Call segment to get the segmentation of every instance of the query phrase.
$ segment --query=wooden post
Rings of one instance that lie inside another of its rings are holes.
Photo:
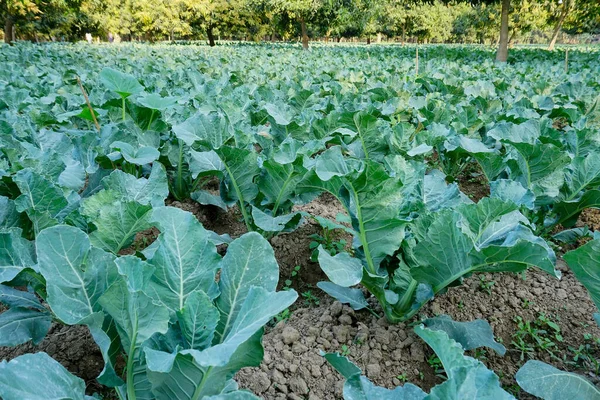
[[[569,49],[567,48],[565,52],[565,73],[568,73],[568,55]]]
[[[419,72],[419,55],[418,46],[416,49],[415,70],[415,75],[418,76]]]
[[[101,129],[99,124],[96,118],[95,114],[88,97],[83,86],[79,77],[80,76],[76,76],[76,78],[87,105],[92,117],[94,123],[99,133]]]

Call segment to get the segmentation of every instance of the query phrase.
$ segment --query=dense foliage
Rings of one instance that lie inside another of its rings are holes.
[[[471,274],[482,272],[520,272],[534,266],[558,278],[552,233],[560,242],[597,234],[581,228],[572,228],[583,209],[600,206],[600,58],[597,50],[572,50],[567,72],[562,53],[530,49],[514,50],[507,66],[493,63],[488,49],[468,47],[427,47],[415,71],[414,48],[397,46],[357,47],[318,47],[309,53],[284,45],[190,46],[19,45],[0,49],[0,250],[0,301],[10,308],[0,315],[0,346],[42,341],[52,322],[88,326],[104,356],[105,367],[98,381],[117,390],[120,399],[254,398],[230,380],[241,367],[260,364],[262,327],[297,299],[294,291],[275,292],[280,272],[267,238],[297,228],[308,215],[293,208],[311,201],[329,191],[345,208],[348,216],[320,223],[353,234],[352,250],[332,253],[318,247],[317,261],[330,280],[318,287],[357,310],[368,306],[359,283],[376,298],[390,323],[412,319],[424,304]],[[475,360],[463,356],[462,350],[483,345],[502,351],[484,322],[465,328],[443,317],[415,330],[438,354],[450,379],[427,395],[417,387],[404,387],[418,398],[469,398],[484,381],[491,392],[510,398],[498,385],[498,377]],[[45,354],[25,356],[0,364],[0,395],[4,398],[82,398],[85,385]],[[190,198],[205,206],[239,209],[248,232],[235,240],[206,230],[192,214],[166,205],[169,200]],[[594,241],[564,256],[576,275],[598,301],[598,242]],[[516,378],[524,390],[541,394],[534,378],[552,379],[557,373],[544,364],[527,364]],[[381,393],[344,359],[328,356],[348,380],[348,389]],[[478,177],[490,195],[476,202],[460,191],[458,181]],[[153,243],[134,243],[136,234],[154,229],[160,232]],[[477,346],[460,335],[482,329]],[[41,374],[54,382],[47,387],[29,383]],[[117,360],[125,360],[125,373],[116,368]],[[217,246],[227,247],[222,257]]]
[[[207,39],[212,44],[219,38],[256,40],[267,39],[293,39],[301,36],[308,44],[309,37],[330,39],[361,38],[369,41],[385,37],[426,42],[496,43],[500,27],[500,1],[448,0],[255,0],[176,0],[172,1],[114,0],[1,0],[0,5],[0,21],[4,23],[4,36],[10,39],[14,37],[31,40],[83,40],[85,34],[89,33],[106,41],[109,33],[124,40]],[[509,24],[509,41],[549,43],[560,31],[571,34],[596,34],[600,33],[599,6],[596,0],[512,0]]]

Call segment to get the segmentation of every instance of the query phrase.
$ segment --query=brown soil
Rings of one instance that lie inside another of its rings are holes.
[[[583,211],[580,216],[576,225],[580,227],[586,226],[593,231],[600,230],[600,209],[588,208]]]
[[[260,368],[248,368],[238,373],[237,379],[241,386],[250,389],[266,399],[341,399],[343,380],[319,355],[319,351],[343,352],[342,346],[346,344],[351,359],[358,364],[366,375],[377,384],[390,388],[403,384],[397,377],[404,374],[407,380],[427,390],[442,382],[426,360],[434,353],[413,332],[408,324],[389,325],[384,318],[376,318],[366,311],[357,312],[330,299],[324,299],[318,307],[296,309],[288,320],[279,324],[264,336],[265,358]],[[533,320],[543,313],[560,326],[564,340],[555,351],[556,356],[572,359],[573,354],[569,347],[577,348],[584,343],[583,335],[587,332],[599,338],[600,330],[591,318],[595,308],[584,288],[578,283],[570,272],[565,271],[563,279],[559,281],[541,272],[531,270],[525,280],[515,274],[501,274],[485,277],[495,282],[489,295],[480,289],[480,280],[472,276],[460,287],[452,288],[425,307],[417,319],[446,313],[456,320],[465,321],[482,318],[490,322],[497,337],[504,343],[508,350],[504,358],[487,349],[483,362],[502,377],[503,384],[508,388],[515,384],[513,376],[528,357],[521,361],[520,354],[510,342],[517,328],[514,317],[519,316],[526,320]],[[536,351],[533,357],[566,370],[574,370],[573,366],[558,361],[543,351]],[[520,398],[531,398],[522,394],[516,394]],[[600,355],[595,347],[596,358]]]

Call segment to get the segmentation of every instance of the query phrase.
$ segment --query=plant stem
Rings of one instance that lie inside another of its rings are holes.
[[[137,317],[134,323],[134,333],[131,339],[127,363],[127,400],[136,400],[135,388],[134,383],[134,373],[133,369],[135,358],[135,352],[136,348],[135,345],[137,338]]]
[[[183,176],[182,178],[183,172],[183,142],[182,140],[178,140],[179,144],[179,154],[177,171],[176,192],[176,197],[179,197],[178,200],[181,200],[182,197],[181,192],[183,184]]]
[[[122,97],[122,120],[125,121],[125,97]]]
[[[153,118],[155,111],[156,110],[152,110],[149,122],[148,123],[146,130],[149,130],[150,127],[152,122],[153,122]]]

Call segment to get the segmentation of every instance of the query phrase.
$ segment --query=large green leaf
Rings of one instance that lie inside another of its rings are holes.
[[[270,292],[275,291],[279,277],[279,268],[274,256],[274,251],[266,240],[260,235],[256,233],[248,233],[231,243],[221,265],[222,269],[219,281],[220,295],[215,304],[221,313],[215,339],[220,343],[231,331],[251,287],[262,288]]]
[[[335,283],[327,282],[318,282],[317,286],[322,290],[339,301],[344,304],[348,304],[355,310],[359,310],[369,306],[361,290],[359,289],[354,289],[337,285]]]
[[[116,267],[114,263],[114,256],[90,245],[87,235],[77,228],[69,226],[55,226],[44,230],[37,236],[36,247],[39,270],[46,280],[48,296],[47,300],[56,316],[64,322],[71,325],[81,323],[87,318],[101,310],[98,300],[116,278]]]
[[[568,155],[552,144],[538,144],[516,143],[511,142],[511,146],[515,150],[511,153],[513,158],[507,162],[511,170],[510,176],[512,180],[519,181],[526,188],[535,194],[538,205],[542,205],[547,203],[558,197],[565,178],[565,172],[564,168],[570,163],[570,159]]]
[[[5,231],[0,231],[0,283],[9,281],[16,277],[24,268],[35,268],[36,260],[34,247],[32,243],[21,237],[22,232],[20,228],[12,228]]]
[[[192,292],[200,290],[214,297],[216,288],[215,277],[219,267],[220,257],[208,231],[202,227],[193,214],[173,207],[159,207],[152,211],[151,222],[155,224],[161,232],[154,245],[157,246],[153,254],[147,261],[156,268],[148,292],[157,301],[163,304],[173,312],[183,309],[186,299]],[[223,274],[219,281],[223,282]]]
[[[134,201],[127,201],[121,200],[116,192],[108,190],[104,190],[85,200],[83,204],[82,214],[88,217],[93,223],[97,229],[90,234],[90,240],[93,245],[116,254],[122,249],[130,245],[133,241],[135,234],[152,227],[149,221],[152,208],[150,205],[143,205]]]
[[[24,354],[8,362],[4,361],[0,362],[0,397],[5,400],[54,400],[77,399],[93,399],[85,394],[86,385],[84,381],[68,372],[64,367],[45,353]]]
[[[545,400],[579,399],[586,400],[600,399],[600,390],[582,376],[578,374],[562,371],[548,364],[535,360],[530,360],[518,370],[515,378],[520,387],[528,393]]]
[[[137,178],[132,175],[119,170],[115,170],[107,177],[102,180],[102,184],[105,189],[114,191],[120,195],[123,200],[134,201],[144,205],[150,204],[154,206],[159,206],[164,205],[164,199],[168,196],[169,192],[166,170],[162,164],[156,162],[153,163],[151,172],[148,178]]]
[[[319,265],[333,283],[341,286],[348,287],[360,283],[363,275],[363,267],[361,263],[358,259],[351,257],[348,253],[344,252],[331,256],[328,251],[325,250],[322,245],[319,245],[318,250],[318,259]]]
[[[36,234],[45,228],[58,224],[61,220],[61,213],[69,204],[61,189],[42,176],[29,169],[24,169],[15,174],[13,179],[22,194],[14,200],[17,212],[26,212],[33,223]]]
[[[192,146],[196,141],[214,150],[221,148],[233,136],[229,129],[229,124],[226,118],[221,114],[214,112],[207,114],[199,112],[180,124],[172,127],[173,131],[179,139],[186,143],[188,146]]]
[[[412,269],[412,273],[415,279],[430,284],[436,293],[465,274],[470,272],[471,263],[469,254],[474,248],[473,242],[462,232],[459,225],[462,220],[461,214],[451,211],[444,211],[439,213],[429,228],[426,239],[418,243],[414,250],[414,255],[419,264]]]
[[[588,291],[597,308],[600,308],[600,240],[593,240],[575,250],[570,251],[564,254],[563,258],[566,262],[577,278],[584,286]]]
[[[129,96],[143,91],[143,86],[131,75],[106,67],[100,72],[99,76],[102,83],[109,89],[119,94],[123,99]]]
[[[270,291],[262,287],[251,286],[246,294],[242,294],[244,300],[239,312],[235,313],[235,319],[226,328],[225,334],[219,338],[217,344],[200,352],[195,350],[183,350],[183,354],[191,354],[198,365],[207,367],[227,365],[237,349],[248,340],[268,322],[275,316],[295,302],[298,296],[294,290],[278,292]],[[230,313],[235,312],[231,309]]]
[[[493,372],[487,369],[483,363],[470,357],[464,356],[464,349],[456,342],[448,337],[447,333],[443,331],[427,329],[422,326],[415,327],[415,331],[433,350],[441,361],[448,378],[446,382],[433,388],[427,399],[446,400],[473,399],[471,400],[487,399],[491,400],[514,399],[514,397],[502,389],[499,379]]]
[[[123,142],[119,141],[116,141],[111,144],[111,148],[119,150],[124,159],[129,163],[142,166],[153,162],[157,160],[160,156],[160,152],[156,148],[148,146],[139,146],[135,147],[128,143]]]
[[[15,202],[7,197],[0,196],[0,229],[6,229],[18,226],[19,222],[19,213],[16,209]]]
[[[446,315],[436,317],[427,319],[423,322],[426,327],[432,330],[441,330],[447,333],[449,338],[457,342],[462,346],[464,350],[470,350],[485,346],[494,350],[500,355],[504,355],[506,351],[505,347],[494,340],[494,336],[491,327],[487,321],[479,319],[473,321],[463,322],[454,321]]]
[[[186,348],[198,350],[203,350],[211,345],[220,315],[218,310],[212,303],[211,299],[203,292],[199,291],[195,291],[188,296],[182,309],[177,312],[177,316],[181,330],[182,335],[186,343]]]
[[[51,325],[52,319],[49,313],[38,310],[33,310],[25,308],[11,308],[6,311],[0,313],[0,346],[15,346],[31,340],[35,346],[44,339]]]

